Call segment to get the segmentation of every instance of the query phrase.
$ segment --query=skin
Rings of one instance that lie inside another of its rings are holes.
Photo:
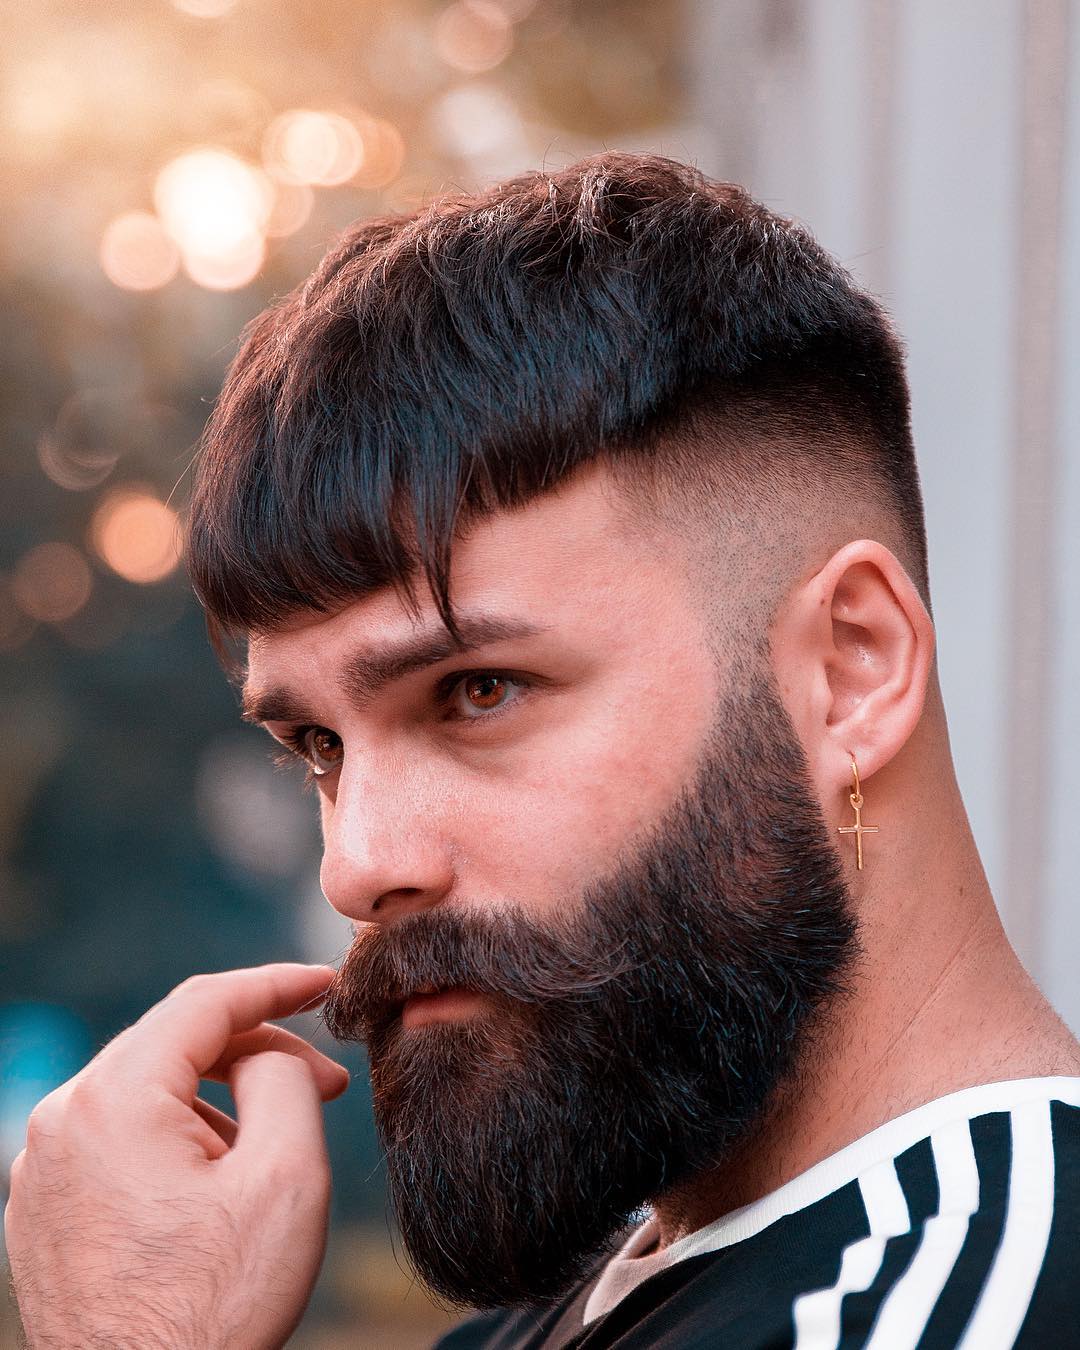
[[[1080,1073],[1080,1048],[1019,963],[1000,925],[957,789],[935,669],[933,627],[885,520],[842,493],[843,512],[807,508],[804,493],[777,496],[773,523],[730,517],[708,559],[684,535],[628,512],[606,469],[595,465],[529,506],[479,521],[455,551],[452,591],[457,612],[528,620],[543,632],[494,642],[397,679],[360,703],[341,686],[347,660],[439,627],[429,597],[416,618],[391,591],[377,593],[328,616],[305,616],[249,641],[248,702],[284,687],[324,729],[318,789],[324,844],[321,880],[328,902],[358,925],[385,924],[432,905],[498,906],[511,896],[543,918],[565,904],[669,806],[692,771],[718,697],[739,668],[733,617],[770,598],[769,657],[829,826],[850,823],[851,755],[857,758],[866,804],[865,870],[857,871],[851,837],[836,836],[862,926],[864,957],[855,989],[797,1082],[786,1085],[749,1146],[657,1205],[663,1246],[767,1192],[890,1118],[945,1093],[983,1082],[1034,1075]],[[344,1090],[345,1070],[265,1022],[318,997],[330,976],[322,968],[273,967],[198,978],[146,1015],[35,1111],[26,1150],[14,1164],[6,1234],[31,1346],[78,1343],[226,1345],[242,1326],[244,1345],[280,1346],[301,1316],[322,1257],[329,1187],[319,1103]],[[485,686],[459,684],[450,703],[432,693],[446,675],[495,669],[534,684],[499,686],[505,700],[493,716]],[[197,1103],[198,1076],[225,1076],[238,1096],[238,1124]],[[419,1004],[410,1018],[484,1016],[482,999]],[[291,727],[279,717],[267,729],[281,739]]]

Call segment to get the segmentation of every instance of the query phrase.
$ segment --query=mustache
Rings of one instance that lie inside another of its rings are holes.
[[[640,966],[640,958],[629,952],[627,938],[616,938],[598,948],[596,919],[587,909],[572,920],[561,919],[541,927],[514,905],[490,911],[443,907],[411,914],[385,926],[373,926],[356,938],[328,991],[323,1006],[323,1021],[336,1040],[372,1042],[395,1021],[408,997],[433,988],[462,987],[500,999],[529,1004],[589,1002],[606,985]]]

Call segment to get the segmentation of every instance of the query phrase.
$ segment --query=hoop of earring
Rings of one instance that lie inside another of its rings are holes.
[[[862,834],[879,832],[879,827],[862,825],[861,814],[864,803],[855,756],[849,752],[855,790],[849,793],[848,800],[854,812],[854,824],[838,827],[838,832],[842,834],[851,834],[855,835],[857,870],[863,870],[863,849]]]

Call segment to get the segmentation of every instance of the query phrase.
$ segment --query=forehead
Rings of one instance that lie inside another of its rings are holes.
[[[605,470],[594,464],[553,490],[520,507],[498,511],[473,521],[454,545],[451,570],[451,598],[455,611],[492,615],[548,631],[586,629],[611,642],[626,625],[641,621],[653,610],[671,604],[680,588],[674,552],[669,556],[654,532],[636,528],[623,495]],[[349,642],[394,643],[439,624],[436,606],[425,585],[416,590],[418,613],[410,610],[404,598],[388,587],[361,599],[334,614],[296,617],[271,632],[250,634],[248,648],[249,685],[271,678],[271,667],[301,658],[316,662]]]

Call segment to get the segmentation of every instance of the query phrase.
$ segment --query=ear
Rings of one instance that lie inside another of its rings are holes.
[[[934,626],[917,590],[896,557],[877,541],[860,540],[847,544],[791,596],[779,615],[772,635],[774,665],[793,720],[820,786],[848,783],[852,754],[864,780],[890,761],[906,743],[920,721],[935,650]]]

